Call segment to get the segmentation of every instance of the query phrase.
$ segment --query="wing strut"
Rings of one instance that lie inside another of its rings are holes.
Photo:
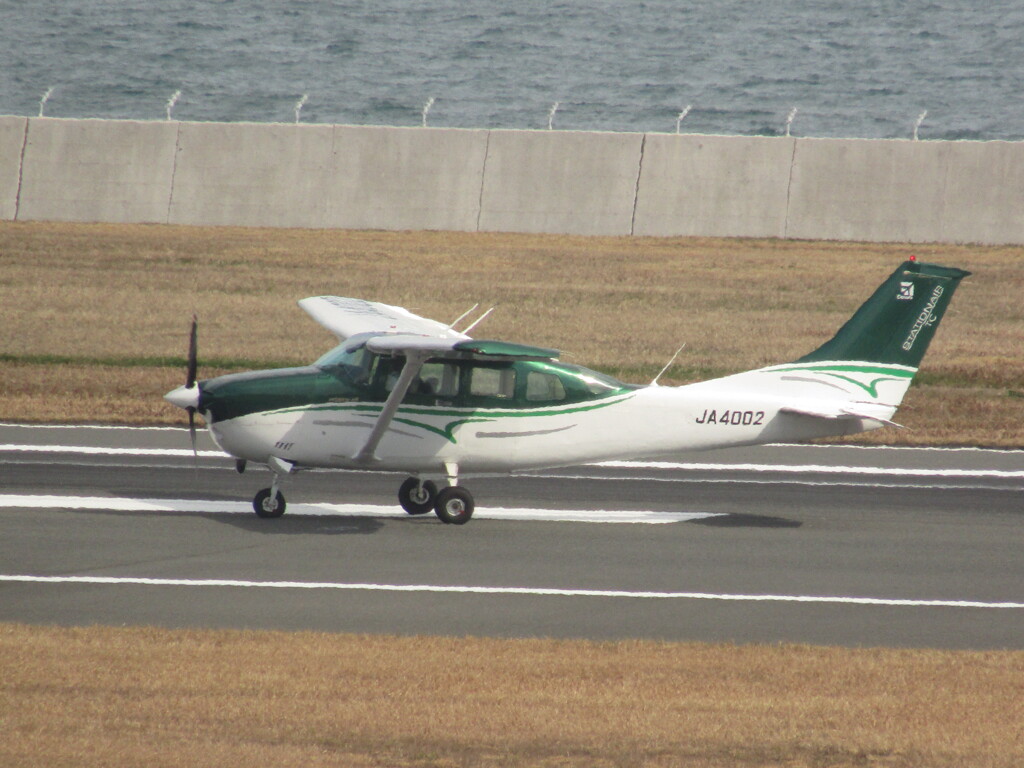
[[[412,350],[406,350],[406,362],[396,383],[385,403],[364,445],[353,458],[359,463],[371,463],[378,460],[375,451],[388,428],[413,381],[430,355],[426,353],[418,353]]]

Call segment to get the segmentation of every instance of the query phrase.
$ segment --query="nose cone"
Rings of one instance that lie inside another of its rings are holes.
[[[181,386],[167,393],[163,398],[168,402],[178,407],[185,409],[198,409],[200,394],[200,387],[196,384],[190,387]]]

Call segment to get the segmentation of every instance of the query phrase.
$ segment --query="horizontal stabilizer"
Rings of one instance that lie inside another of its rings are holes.
[[[838,420],[861,419],[874,421],[884,425],[904,429],[903,425],[894,422],[877,414],[867,412],[867,409],[858,409],[853,407],[848,403],[835,403],[834,405],[826,404],[820,404],[813,407],[795,406],[788,406],[781,408],[779,412],[808,416],[830,420]]]

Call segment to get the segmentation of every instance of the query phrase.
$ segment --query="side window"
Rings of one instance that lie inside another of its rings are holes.
[[[374,376],[374,380],[384,385],[383,386],[385,397],[391,393],[398,381],[403,367],[405,363],[405,358],[396,356],[377,356],[378,363],[375,367]]]
[[[448,398],[456,396],[459,390],[459,367],[453,363],[436,361],[424,364],[417,378],[410,389],[410,394]]]
[[[510,367],[472,367],[471,372],[471,377],[469,393],[474,396],[510,399],[515,395],[515,370]]]
[[[526,391],[526,400],[534,402],[551,401],[561,401],[566,399],[566,391],[560,378],[552,373],[537,371],[530,371],[527,376]]]

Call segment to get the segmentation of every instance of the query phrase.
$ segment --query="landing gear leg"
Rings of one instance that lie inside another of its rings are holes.
[[[262,518],[276,518],[282,516],[286,509],[286,501],[279,489],[283,477],[290,473],[295,465],[275,457],[271,457],[267,464],[274,474],[274,478],[271,487],[263,489],[256,494],[253,501],[253,507],[256,514]]]
[[[445,467],[451,484],[437,493],[435,504],[435,513],[440,520],[447,524],[461,525],[467,523],[472,516],[475,505],[472,495],[464,488],[457,484],[458,476],[458,465],[453,463],[446,463]]]

